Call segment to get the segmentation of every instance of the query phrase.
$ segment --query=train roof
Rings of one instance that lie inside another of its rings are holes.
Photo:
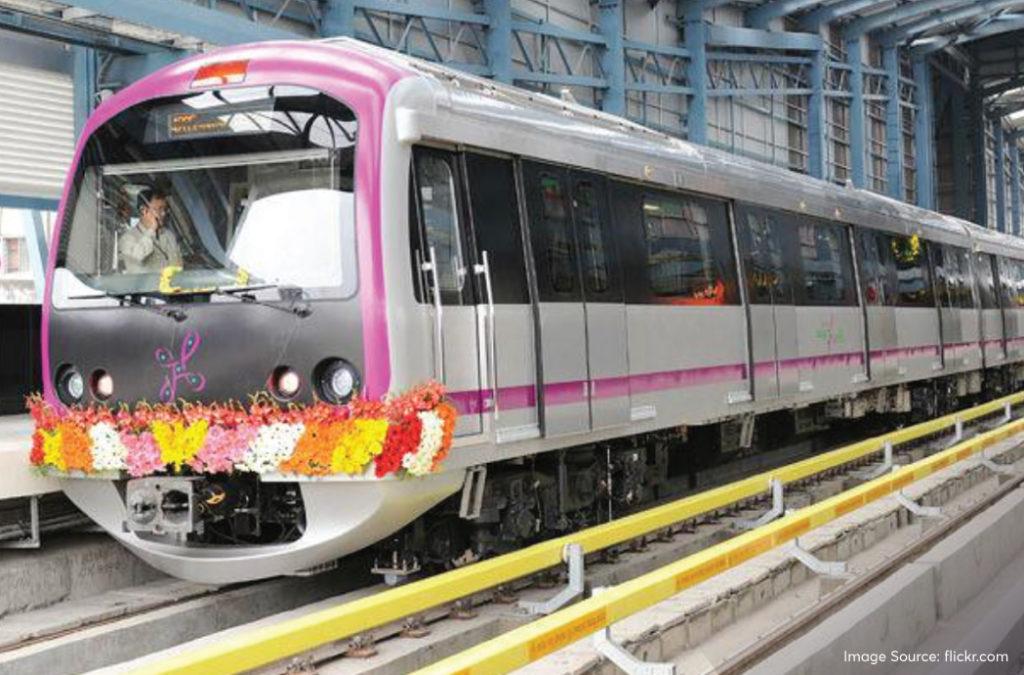
[[[626,152],[668,162],[687,173],[686,187],[730,198],[747,199],[751,181],[763,189],[766,203],[779,208],[911,234],[915,233],[950,243],[967,244],[969,239],[979,250],[1024,258],[1024,239],[979,227],[969,221],[926,209],[862,189],[841,186],[715,148],[697,145],[620,117],[568,100],[500,83],[349,38],[332,38],[321,42],[330,46],[360,51],[416,75],[430,89],[437,105],[458,114],[508,123],[517,120],[523,125],[550,129],[582,143],[615,148],[615,152]],[[564,158],[546,157],[570,164]]]

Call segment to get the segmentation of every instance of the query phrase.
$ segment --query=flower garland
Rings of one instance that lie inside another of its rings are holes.
[[[237,403],[221,404],[141,405],[114,410],[98,406],[58,411],[37,395],[28,399],[28,407],[36,425],[29,462],[50,472],[92,474],[123,471],[133,477],[159,474],[252,472],[261,475],[275,473],[314,476],[372,474],[379,478],[392,474],[422,476],[438,471],[451,448],[457,415],[439,383],[430,382],[377,402],[358,398],[343,407],[319,402],[309,406],[280,407],[265,397],[255,399],[247,409]]]

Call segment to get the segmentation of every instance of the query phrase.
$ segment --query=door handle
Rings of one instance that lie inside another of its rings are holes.
[[[435,365],[438,381],[443,383],[445,378],[444,348],[443,333],[443,312],[435,249],[432,245],[429,249],[429,260],[421,264],[421,270],[430,273],[433,301],[435,312]]]
[[[487,315],[488,319],[487,328],[487,345],[486,349],[488,377],[492,393],[492,408],[495,421],[499,418],[498,391],[496,377],[496,342],[495,319],[495,309],[491,276],[490,272],[488,252],[484,249],[481,253],[482,263],[474,265],[474,273],[483,276],[488,310]]]

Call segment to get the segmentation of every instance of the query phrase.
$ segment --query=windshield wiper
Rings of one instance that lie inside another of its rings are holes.
[[[151,297],[147,293],[125,293],[103,292],[98,294],[89,295],[69,296],[70,300],[111,299],[117,300],[122,306],[126,305],[142,308],[172,319],[179,323],[189,318],[187,313],[182,309],[165,305],[155,305],[143,302],[140,296]]]
[[[237,298],[244,303],[254,304],[291,313],[303,319],[313,313],[310,303],[302,302],[303,298],[301,289],[293,286],[282,286],[274,284],[262,284],[258,285],[231,287],[217,287],[208,291],[213,295]],[[286,307],[271,301],[260,300],[253,293],[257,291],[273,289],[279,292],[281,300],[289,303]]]

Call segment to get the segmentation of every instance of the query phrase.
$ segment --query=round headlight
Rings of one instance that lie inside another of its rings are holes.
[[[340,405],[349,401],[360,388],[360,380],[358,372],[350,363],[341,359],[331,359],[320,364],[314,376],[317,387],[317,391],[321,398],[331,403]]]
[[[275,369],[271,379],[273,391],[280,398],[289,399],[295,396],[299,391],[301,384],[301,379],[297,372],[286,366],[282,366]]]
[[[59,369],[56,384],[57,394],[61,401],[67,405],[73,405],[81,402],[85,392],[85,382],[80,372],[74,367],[69,365]]]
[[[107,372],[103,370],[95,370],[92,375],[92,390],[95,397],[100,400],[105,400],[110,398],[114,392],[114,384],[112,376]]]

